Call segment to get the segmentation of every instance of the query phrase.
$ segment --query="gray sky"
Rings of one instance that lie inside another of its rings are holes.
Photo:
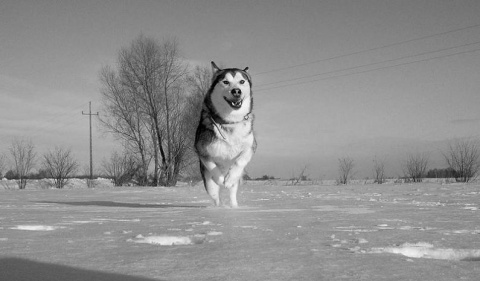
[[[88,162],[88,117],[82,115],[91,99],[95,113],[100,107],[98,72],[103,65],[114,65],[119,48],[127,45],[141,33],[159,40],[173,36],[178,38],[184,57],[193,64],[207,65],[212,60],[229,67],[249,67],[253,76],[257,134],[259,147],[248,170],[254,178],[265,174],[289,178],[306,164],[311,178],[336,178],[338,157],[349,156],[355,159],[358,179],[371,175],[373,157],[385,159],[388,177],[401,175],[400,163],[408,152],[426,152],[431,154],[432,167],[444,167],[440,153],[449,139],[480,136],[480,1],[405,0],[243,1],[29,1],[2,0],[0,4],[0,152],[5,152],[14,136],[31,138],[40,153],[56,145],[71,147],[75,155],[85,166]],[[114,149],[111,138],[96,130],[94,134],[94,156],[97,163]]]

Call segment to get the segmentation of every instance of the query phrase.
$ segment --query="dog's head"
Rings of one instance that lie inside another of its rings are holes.
[[[212,83],[207,97],[211,104],[212,109],[216,111],[219,116],[227,121],[234,122],[241,121],[247,114],[251,112],[253,102],[251,88],[252,84],[251,80],[251,76],[247,73],[248,67],[242,70],[235,68],[221,69],[212,61],[212,68],[213,72]]]

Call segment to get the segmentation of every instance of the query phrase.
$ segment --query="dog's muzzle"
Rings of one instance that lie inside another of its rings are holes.
[[[234,109],[240,109],[242,105],[243,101],[243,99],[239,98],[227,99],[225,96],[224,98],[225,100],[229,105],[231,107]]]

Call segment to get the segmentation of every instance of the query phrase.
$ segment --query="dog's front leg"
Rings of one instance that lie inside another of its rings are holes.
[[[254,153],[253,149],[248,149],[239,155],[236,160],[230,168],[227,174],[226,174],[224,183],[226,188],[231,189],[236,189],[242,176],[244,169],[251,159]]]
[[[224,184],[225,179],[224,176],[219,168],[216,164],[215,162],[201,158],[201,160],[206,169],[210,172],[211,175],[214,182],[219,186],[223,186]]]

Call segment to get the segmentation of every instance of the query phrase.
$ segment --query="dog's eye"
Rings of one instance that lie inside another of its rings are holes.
[[[238,83],[243,84],[245,83],[245,80],[242,80]]]
[[[229,85],[230,84],[229,81],[225,81],[227,80],[223,81],[224,86],[225,85]]]

